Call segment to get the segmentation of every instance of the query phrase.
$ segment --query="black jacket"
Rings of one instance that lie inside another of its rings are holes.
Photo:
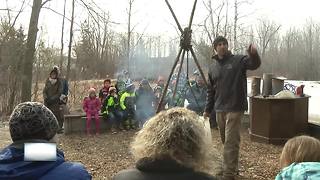
[[[116,180],[215,180],[216,178],[204,173],[196,172],[190,168],[185,167],[179,164],[173,160],[168,159],[166,160],[152,160],[147,158],[143,158],[137,162],[135,169],[124,170],[119,172],[113,179]]]
[[[253,57],[242,55],[234,55],[230,52],[225,55],[223,59],[219,59],[217,55],[212,58],[216,61],[210,66],[208,76],[208,80],[207,101],[205,111],[209,113],[214,109],[218,112],[224,112],[243,111],[247,110],[247,87],[246,70],[255,70],[260,66],[261,62],[260,58],[258,54]]]
[[[154,93],[153,92],[152,88],[150,86],[150,89],[145,89],[141,87],[140,87],[136,90],[135,95],[136,93],[136,106],[137,110],[144,109],[153,109],[153,105],[155,105],[156,101],[156,97]]]

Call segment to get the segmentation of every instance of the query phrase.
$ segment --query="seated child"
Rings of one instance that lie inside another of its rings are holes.
[[[122,114],[120,108],[119,102],[119,98],[115,87],[110,87],[109,90],[109,94],[106,98],[103,104],[102,111],[102,112],[104,119],[110,120],[111,125],[111,129],[112,133],[116,133],[116,129],[122,130],[121,126],[120,125],[122,118]]]
[[[136,125],[136,123],[134,119],[135,111],[135,105],[136,101],[135,92],[135,85],[133,84],[128,84],[126,87],[126,89],[120,98],[120,106],[123,113],[123,117],[125,128],[126,130],[135,129]]]
[[[318,139],[308,136],[297,136],[287,141],[283,149],[280,159],[280,167],[283,168],[280,172],[275,179],[280,180],[292,179],[299,180],[316,179],[320,179],[320,142]]]
[[[90,135],[91,125],[91,120],[93,116],[95,119],[96,131],[96,135],[98,135],[100,130],[100,126],[99,113],[101,107],[101,103],[98,97],[96,97],[96,93],[94,88],[90,88],[89,91],[89,96],[84,99],[83,104],[83,109],[86,113],[86,118],[87,116],[86,123],[86,130],[87,135]]]

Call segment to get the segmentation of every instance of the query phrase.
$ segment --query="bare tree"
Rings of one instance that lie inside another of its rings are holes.
[[[71,58],[72,44],[73,36],[73,32],[74,16],[74,12],[75,0],[72,0],[72,11],[71,20],[70,31],[68,52],[68,60],[67,65],[66,80],[68,81],[70,77],[70,70]]]
[[[226,13],[225,11],[226,15],[225,13],[225,18],[224,33],[224,37],[227,37],[228,27],[228,19],[229,5],[229,0],[226,0]]]
[[[259,40],[259,46],[261,50],[261,56],[262,58],[265,57],[266,50],[268,46],[270,41],[273,37],[279,30],[281,26],[282,25],[278,25],[275,23],[265,19],[262,19],[261,21],[260,19],[260,23],[258,27],[257,32]]]
[[[217,36],[222,32],[221,25],[222,22],[225,17],[222,14],[223,11],[225,6],[225,2],[221,2],[215,9],[213,9],[212,0],[208,0],[207,2],[203,2],[209,14],[208,15],[206,19],[210,18],[210,26],[208,27],[206,23],[208,21],[206,20],[204,21],[205,25],[204,23],[205,30],[209,33],[207,34],[213,36],[213,38],[212,39]],[[223,27],[225,27],[224,25]]]
[[[22,101],[30,101],[31,99],[32,79],[33,63],[34,59],[35,45],[37,36],[38,28],[38,21],[41,8],[43,5],[50,1],[51,0],[47,0],[42,3],[42,0],[34,0],[33,3],[30,21],[28,31],[27,44],[24,62],[23,61],[23,66],[22,87],[22,94],[21,92]]]
[[[233,46],[234,50],[237,50],[238,49],[237,36],[238,20],[239,13],[238,12],[238,0],[234,0],[234,22],[233,29],[234,27],[233,31],[234,29],[233,34]]]
[[[64,56],[63,58],[64,43],[64,29],[65,21],[66,5],[66,0],[64,0],[64,4],[63,17],[62,23],[61,36],[61,43],[60,58],[60,68],[62,72],[63,69],[63,62]]]
[[[8,17],[8,22],[10,25],[10,27],[3,37],[0,42],[0,54],[1,54],[3,43],[4,45],[4,42],[8,40],[8,37],[15,25],[18,18],[23,11],[24,9],[25,4],[25,0],[23,0],[20,8],[16,16],[15,17],[13,22],[11,22],[11,16],[10,12],[11,10],[8,6],[8,0],[6,0],[6,2],[7,8],[3,9],[1,9],[7,11]],[[0,64],[2,60],[1,57],[0,55],[0,57]]]
[[[127,54],[128,64],[128,68],[129,74],[133,72],[130,72],[130,68],[129,70],[130,65],[131,57],[130,59],[131,53],[130,55],[131,51],[131,36],[133,28],[132,30],[131,26],[132,10],[133,4],[135,0],[128,0],[129,5],[128,10],[128,18],[127,35]]]

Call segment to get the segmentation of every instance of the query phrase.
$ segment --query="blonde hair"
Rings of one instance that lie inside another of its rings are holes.
[[[209,165],[209,149],[211,142],[206,141],[206,133],[204,127],[204,123],[197,114],[184,108],[172,108],[172,109],[158,113],[156,116],[152,117],[138,133],[134,141],[131,145],[132,154],[136,160],[146,157],[154,159],[159,159],[168,157],[174,160],[180,164],[198,171],[205,172]]]
[[[299,163],[300,162],[320,162],[320,141],[317,139],[309,136],[303,135],[302,136],[298,136],[290,139],[286,143],[282,151],[282,153],[280,159],[280,167],[283,168],[295,162]]]

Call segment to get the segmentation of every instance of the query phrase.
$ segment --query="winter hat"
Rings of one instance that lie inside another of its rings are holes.
[[[116,88],[114,87],[110,87],[109,90],[110,94],[112,91],[116,91]]]
[[[132,83],[126,85],[126,90],[129,91],[133,91],[135,89],[135,85]]]
[[[193,73],[194,76],[199,76],[200,74],[201,73],[197,70],[196,69]]]
[[[154,90],[154,92],[162,92],[162,88],[160,86],[156,86]]]
[[[57,70],[59,73],[59,68],[56,64],[55,67],[54,65],[52,69],[54,70]]]
[[[146,79],[142,79],[141,81],[141,85],[148,85],[149,83],[150,82]]]
[[[59,129],[58,122],[54,114],[47,107],[40,103],[36,102],[25,102],[16,106],[12,113],[10,117],[9,125],[11,138],[14,142],[20,140],[34,139],[38,139],[49,140],[53,138]]]
[[[215,51],[216,49],[216,48],[218,44],[218,43],[223,42],[227,44],[228,46],[228,42],[226,38],[222,36],[217,36],[214,40],[213,44],[214,46]]]
[[[59,74],[59,68],[56,66],[54,66],[51,71],[50,74],[51,76],[52,73],[56,73],[57,77]]]
[[[95,88],[91,87],[88,92],[90,93],[88,94],[92,93],[96,93],[96,92]]]
[[[126,75],[130,74],[129,73],[127,70],[123,70],[123,74]]]

